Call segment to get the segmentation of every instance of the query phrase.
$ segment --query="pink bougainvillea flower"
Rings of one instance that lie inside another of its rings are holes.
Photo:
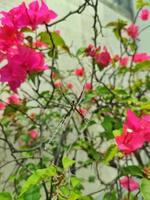
[[[67,82],[67,88],[69,89],[73,89],[73,85],[70,81],[68,84]]]
[[[121,67],[127,66],[128,64],[128,60],[130,59],[126,56],[121,58],[120,58],[119,62]]]
[[[10,104],[20,105],[22,102],[20,98],[17,94],[12,94],[14,95],[11,95],[8,99],[7,103]]]
[[[140,124],[141,132],[143,135],[145,142],[150,142],[150,115],[143,115],[141,118]]]
[[[41,6],[37,0],[34,1],[29,4],[28,14],[30,19],[30,24],[33,29],[35,29],[38,25],[43,24],[49,23],[49,22],[57,17],[57,14],[52,10],[50,10],[43,0],[41,0]]]
[[[17,31],[16,29],[5,26],[1,27],[0,28],[0,50],[1,50],[5,52],[6,51],[12,47],[12,46],[22,44],[23,40],[23,34]]]
[[[84,68],[82,67],[80,68],[78,68],[74,70],[75,75],[80,76],[82,76],[80,77],[84,76]]]
[[[81,115],[85,117],[86,116],[88,112],[87,109],[83,108],[79,108],[78,110]]]
[[[86,84],[85,82],[84,89],[86,91],[90,91],[92,89],[92,85],[91,82],[87,82]]]
[[[130,110],[128,110],[127,113],[127,118],[124,124],[123,125],[123,131],[122,135],[115,137],[115,138],[117,145],[121,151],[125,153],[125,154],[129,154],[137,150],[143,146],[145,141],[144,136],[141,131],[140,118],[139,118]]]
[[[57,17],[57,14],[52,10],[48,8],[48,7],[43,0],[41,0],[41,3],[40,3],[36,0],[32,2],[31,2],[28,7],[23,3],[7,12],[2,12],[0,13],[4,16],[1,19],[2,26],[3,25],[5,25],[9,27],[16,27],[17,29],[21,29],[27,27],[32,27],[34,30],[38,25],[48,23]]]
[[[127,176],[124,177],[119,180],[120,185],[123,187],[123,188],[129,190],[127,191],[131,191],[138,190],[140,186],[139,187],[139,183],[135,180],[136,179],[130,178]]]
[[[26,72],[23,68],[20,67],[20,65],[14,65],[15,63],[16,62],[12,61],[6,65],[2,68],[0,70],[0,81],[3,82],[7,82],[9,85],[12,91],[13,90],[15,93],[18,87],[19,88],[21,84],[25,81],[27,73]]]
[[[103,67],[107,67],[110,63],[111,62],[111,58],[109,53],[105,48],[104,51],[101,52],[96,54],[95,57],[96,61],[99,65]]]
[[[127,32],[129,36],[133,39],[136,39],[139,35],[139,27],[136,25],[132,23],[133,24],[130,24],[127,28]]]
[[[3,25],[9,27],[18,29],[23,28],[29,26],[30,22],[30,19],[28,15],[27,8],[24,2],[23,3],[7,12],[2,12],[0,13],[4,16],[1,19],[2,26]]]
[[[138,63],[139,62],[143,62],[149,60],[150,60],[150,55],[149,55],[146,53],[136,53],[133,57],[133,62]]]
[[[139,149],[143,146],[145,141],[143,136],[140,132],[138,135],[138,132],[134,132],[130,129],[128,127],[124,126],[123,129],[123,134],[119,136],[118,135],[115,139],[118,147],[124,154],[130,154],[135,151]]]
[[[39,137],[39,134],[37,130],[33,129],[28,132],[28,133],[31,138],[35,140],[36,139]]]
[[[128,128],[134,131],[140,130],[140,118],[138,118],[135,114],[135,113],[130,110],[128,110],[127,113],[127,118],[125,124]]]
[[[4,110],[6,106],[3,102],[0,101],[0,110]]]
[[[61,88],[63,85],[61,81],[62,80],[58,80],[54,82],[54,87],[57,88]]]
[[[8,55],[8,64],[4,66],[4,67],[0,69],[0,81],[3,82],[7,82],[12,90],[16,93],[16,89],[20,87],[21,84],[25,81],[27,74],[30,74],[34,72],[41,72],[49,68],[44,63],[44,55],[28,47],[24,46],[19,46],[14,54],[15,55]]]
[[[140,15],[139,16],[141,20],[145,21],[149,19],[150,15],[150,11],[147,9],[143,9],[140,11]]]
[[[96,49],[94,45],[90,44],[89,45],[85,50],[85,51],[88,57],[89,56],[94,57],[96,53]]]

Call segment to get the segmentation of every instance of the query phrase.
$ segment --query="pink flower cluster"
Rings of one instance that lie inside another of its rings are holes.
[[[57,14],[52,10],[50,10],[44,2],[45,1],[41,0],[41,4],[36,0],[32,2],[31,2],[27,8],[26,4],[24,2],[20,5],[14,8],[7,12],[2,12],[0,13],[4,16],[1,18],[1,22],[3,26],[5,26],[9,27],[13,29],[20,29],[28,27],[30,27],[33,29],[37,28],[38,25],[43,24],[49,23],[49,22],[57,17]]]
[[[85,50],[86,55],[91,57],[94,58],[98,65],[103,68],[103,67],[107,67],[111,62],[111,58],[110,54],[106,48],[105,49],[104,47],[102,51],[100,47],[96,48],[94,45],[90,44]]]
[[[115,55],[113,59],[114,62],[118,62],[119,60],[119,65],[122,67],[126,67],[128,65],[129,61],[133,60],[131,61],[136,64],[137,63],[143,62],[145,61],[149,61],[150,59],[150,55],[149,55],[146,53],[136,53],[136,54],[131,57],[131,58],[127,56],[120,57],[119,55]]]
[[[28,74],[42,72],[49,68],[45,65],[44,60],[44,55],[29,47],[24,44],[24,35],[21,30],[23,28],[29,28],[36,29],[40,24],[44,24],[48,23],[52,20],[57,17],[57,14],[53,11],[49,9],[43,0],[40,3],[36,0],[31,2],[28,7],[23,3],[17,7],[14,8],[7,12],[1,12],[2,16],[0,20],[1,24],[0,29],[0,61],[7,60],[7,64],[0,69],[0,82],[7,82],[11,89],[16,92],[17,88],[19,88],[22,83],[26,80]]]
[[[139,16],[141,20],[146,21],[150,18],[150,11],[147,9],[142,9],[140,12]]]
[[[130,178],[127,176],[124,177],[119,180],[120,185],[125,189],[126,189],[131,192],[132,191],[139,189],[140,186],[138,182],[134,179],[130,177]]]
[[[139,27],[133,23],[129,25],[126,30],[129,37],[131,37],[133,39],[137,39],[139,35]]]
[[[137,150],[143,146],[145,142],[150,142],[150,115],[142,115],[141,117],[137,117],[131,110],[128,110],[127,113],[127,118],[123,125],[123,131],[122,135],[118,136],[115,137],[115,139],[119,149],[125,154],[129,154]]]

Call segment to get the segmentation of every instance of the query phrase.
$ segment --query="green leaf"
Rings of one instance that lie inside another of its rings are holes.
[[[70,168],[75,162],[76,161],[72,160],[71,159],[67,157],[63,157],[62,161],[63,167],[65,170]]]
[[[109,164],[110,161],[113,160],[113,159],[116,155],[118,152],[118,147],[114,144],[112,144],[107,150],[104,156],[104,161],[103,159],[104,164]]]
[[[41,195],[40,194],[40,187],[36,185],[34,186],[32,186],[25,194],[24,192],[23,199],[24,200],[40,200]]]
[[[146,111],[150,110],[150,102],[145,102],[140,105],[140,106],[142,110],[148,110]]]
[[[121,129],[113,130],[113,133],[114,137],[120,136],[122,133],[122,127]]]
[[[80,179],[76,177],[71,177],[71,183],[74,188],[81,184],[81,179]]]
[[[141,183],[140,190],[144,199],[145,200],[149,200],[150,198],[150,180],[149,180],[145,178],[144,177],[141,181]]]
[[[56,175],[56,168],[54,166],[50,166],[50,167],[43,169],[39,169],[34,172],[35,173],[31,175],[24,184],[21,190],[20,196],[21,196],[30,189],[30,187],[37,185],[43,180],[47,179],[48,178]]]
[[[141,71],[150,70],[150,62],[148,59],[147,61],[141,62],[135,65],[132,69],[133,72],[137,72]]]
[[[55,32],[50,32],[50,34],[46,32],[42,32],[38,35],[40,36],[40,40],[43,42],[47,44],[51,47],[53,47],[53,46],[57,48],[58,47],[59,47],[67,51],[68,52],[69,52],[69,48],[68,47],[65,43],[64,39],[61,37],[59,33]]]
[[[12,200],[11,194],[7,192],[1,192],[0,195],[0,200]]]
[[[85,48],[79,48],[76,53],[76,55],[77,57],[85,54]]]
[[[143,177],[143,173],[140,167],[135,165],[130,165],[132,166],[123,167],[122,170],[121,169],[123,175],[130,175],[134,176]]]
[[[136,7],[137,9],[141,9],[142,7],[150,5],[148,4],[150,3],[143,0],[136,0]]]
[[[113,124],[113,119],[111,117],[107,116],[105,116],[104,121],[103,119],[102,125],[105,130],[105,135],[107,139],[113,139],[114,137],[113,132],[112,134]]]

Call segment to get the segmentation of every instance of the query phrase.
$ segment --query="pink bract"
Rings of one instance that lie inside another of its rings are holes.
[[[146,53],[136,53],[133,57],[133,62],[138,63],[139,62],[143,62],[149,60],[150,60],[150,55],[149,55]]]
[[[95,57],[96,61],[100,66],[104,67],[108,66],[111,61],[111,58],[109,52],[106,50],[105,50],[101,52],[96,54]]]
[[[147,9],[143,9],[140,11],[140,15],[139,16],[141,20],[145,21],[149,19],[150,15],[150,11]]]
[[[21,98],[16,94],[11,95],[8,99],[8,102],[6,103],[11,104],[19,105],[23,102],[19,99]]]
[[[84,76],[84,68],[82,67],[80,68],[78,68],[74,70],[75,75],[80,76],[82,76],[80,77]]]
[[[127,32],[129,36],[133,39],[137,39],[137,38],[139,35],[139,27],[136,25],[132,23],[133,24],[130,24],[127,28]]]
[[[37,130],[33,129],[28,132],[30,133],[28,133],[31,138],[35,140],[36,139],[38,138],[39,134]]]
[[[41,0],[41,3],[38,3],[40,2],[36,0],[32,2],[31,2],[28,7],[27,7],[25,3],[23,3],[7,12],[2,12],[0,13],[4,16],[1,19],[1,21],[2,25],[6,25],[6,26],[15,28],[20,29],[27,27],[32,27],[32,29],[35,29],[38,25],[43,24],[49,23],[49,22],[57,17],[57,14],[52,10],[48,8],[48,7],[43,0]]]
[[[122,68],[123,67],[128,65],[128,62],[129,58],[127,56],[125,57],[120,58],[119,62]]]
[[[139,183],[135,180],[132,178],[130,178],[126,176],[124,177],[119,180],[121,186],[129,191],[133,191],[139,189]]]
[[[8,57],[8,64],[4,66],[4,67],[0,69],[0,81],[3,82],[7,82],[12,90],[16,93],[16,89],[20,87],[21,84],[25,81],[27,74],[30,74],[34,72],[41,72],[49,68],[44,63],[44,55],[28,47],[24,46],[18,46],[18,48],[13,51],[15,51],[14,55],[9,54]]]

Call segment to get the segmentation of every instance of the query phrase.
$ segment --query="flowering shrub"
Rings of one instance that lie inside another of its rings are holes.
[[[8,11],[1,11],[0,40],[0,85],[1,89],[0,102],[0,147],[2,151],[0,163],[1,176],[0,185],[0,200],[37,200],[41,199],[52,200],[93,200],[100,194],[103,200],[150,200],[150,166],[149,162],[150,154],[150,103],[149,99],[150,81],[149,69],[150,65],[150,55],[146,52],[138,52],[138,44],[141,32],[147,29],[150,25],[140,28],[137,24],[138,19],[144,23],[149,21],[149,9],[150,3],[147,1],[137,0],[137,14],[134,21],[130,23],[121,19],[104,25],[97,12],[99,0],[87,0],[76,10],[71,12],[62,18],[58,18],[56,12],[50,9],[43,0],[39,1],[35,0],[29,4],[24,3]],[[82,13],[88,6],[94,11],[92,31],[93,31],[92,41],[74,52],[61,35],[61,31],[51,29],[56,25],[73,15]],[[102,46],[99,39],[105,36],[104,29],[110,29],[118,41],[121,51],[114,55],[107,46]],[[63,69],[59,68],[58,60],[64,55],[78,62],[76,66]],[[108,167],[115,172],[113,179],[104,180],[102,174],[107,174]],[[94,188],[99,188],[92,192],[87,192],[91,184],[95,184]],[[86,169],[90,169],[87,178],[84,173]],[[101,171],[103,165],[106,171]]]

